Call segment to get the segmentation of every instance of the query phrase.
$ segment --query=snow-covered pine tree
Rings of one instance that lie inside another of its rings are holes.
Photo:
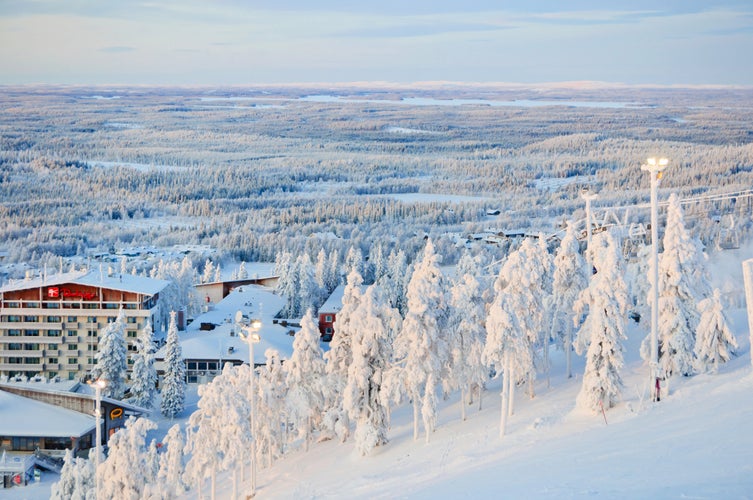
[[[149,430],[157,429],[157,425],[150,419],[129,417],[124,427],[110,437],[108,445],[108,452],[107,459],[101,464],[98,473],[100,480],[100,490],[97,494],[98,498],[115,498],[131,500],[137,500],[141,498],[146,485],[154,483],[156,478],[152,475],[147,459],[146,435]]]
[[[363,255],[360,248],[354,247],[356,246],[351,246],[347,252],[343,269],[343,274],[346,274],[355,269],[362,277],[364,274],[364,262]]]
[[[147,409],[152,408],[154,397],[156,393],[157,373],[154,362],[155,345],[153,339],[153,334],[150,320],[148,318],[145,324],[135,342],[134,342],[136,349],[132,357],[133,362],[131,375],[130,402],[136,405]]]
[[[694,374],[694,357],[695,335],[699,319],[697,304],[708,287],[703,280],[699,280],[698,268],[703,268],[703,256],[699,245],[691,239],[685,227],[683,213],[677,194],[671,194],[667,208],[667,220],[663,242],[664,250],[659,259],[659,278],[660,282],[658,339],[659,345],[659,369],[664,379],[676,374],[687,376]]]
[[[238,279],[243,280],[248,278],[248,271],[247,273],[245,262],[242,261],[239,266],[237,274],[238,278]]]
[[[543,233],[539,233],[537,243],[534,247],[535,250],[532,255],[532,259],[535,264],[533,267],[541,270],[540,287],[537,288],[540,294],[540,302],[543,307],[542,312],[542,321],[541,330],[538,336],[538,345],[543,347],[543,354],[542,367],[546,374],[547,384],[548,388],[550,384],[549,369],[549,348],[550,342],[553,338],[553,334],[554,316],[553,318],[554,307],[552,294],[553,278],[553,257],[549,252],[547,240]]]
[[[258,388],[259,399],[256,407],[257,423],[264,423],[258,426],[255,436],[257,451],[261,457],[265,457],[267,466],[271,468],[272,462],[283,455],[286,437],[283,431],[287,426],[288,419],[286,414],[285,401],[287,390],[284,371],[279,352],[274,349],[267,349],[265,353],[266,362],[265,366],[259,369]]]
[[[95,493],[95,485],[94,466],[92,462],[84,458],[78,458],[74,457],[71,449],[66,449],[63,461],[63,466],[60,472],[59,480],[51,486],[50,500],[83,500],[94,499]]]
[[[372,277],[373,279],[372,283],[375,283],[387,273],[387,257],[384,252],[384,248],[380,241],[370,247],[369,263],[373,273]]]
[[[215,497],[217,472],[236,469],[242,462],[245,454],[251,449],[252,437],[250,415],[250,404],[246,390],[239,390],[239,386],[247,387],[248,367],[234,367],[227,363],[220,376],[215,377],[211,383],[199,387],[198,392],[200,397],[197,410],[190,416],[186,452],[191,455],[186,466],[186,477],[191,483],[201,485],[208,474],[211,479],[212,498]],[[235,379],[243,380],[242,385]]]
[[[275,265],[275,274],[279,276],[276,288],[277,293],[286,299],[286,304],[280,314],[284,317],[293,317],[293,312],[298,310],[299,307],[297,303],[298,298],[297,269],[292,256],[289,252],[277,253]]]
[[[346,286],[343,293],[342,306],[333,327],[334,331],[330,345],[330,350],[324,354],[326,378],[324,428],[340,438],[344,442],[350,434],[350,425],[347,413],[344,409],[342,397],[348,374],[348,369],[352,362],[352,338],[356,333],[352,325],[357,310],[360,304],[361,298],[360,287],[363,281],[361,275],[354,269],[349,272]]]
[[[571,221],[567,226],[566,231],[554,260],[553,285],[554,316],[553,324],[559,326],[557,338],[558,344],[566,352],[566,374],[568,378],[572,377],[572,363],[571,358],[574,315],[573,306],[579,294],[588,284],[588,268],[585,260],[580,252],[580,246],[576,235],[575,226]]]
[[[698,371],[717,373],[719,364],[730,360],[738,346],[735,338],[730,328],[721,303],[721,293],[718,288],[713,290],[712,296],[703,300],[697,305],[701,314],[696,336],[695,352]]]
[[[527,380],[529,396],[534,397],[535,365],[535,351],[541,340],[541,334],[544,322],[544,294],[543,283],[545,270],[537,254],[538,250],[532,238],[525,238],[519,249],[509,255],[502,267],[494,286],[498,295],[502,289],[506,296],[504,302],[512,309],[507,309],[515,318],[515,323],[521,330],[526,339],[530,355],[521,357],[517,355],[515,375],[519,379],[512,382],[515,384]],[[511,397],[510,404],[515,402]],[[530,366],[523,364],[529,362]]]
[[[387,443],[388,412],[381,396],[381,389],[385,373],[391,363],[392,353],[392,339],[399,326],[401,319],[397,310],[387,306],[378,295],[376,288],[373,284],[367,290],[361,299],[360,304],[353,316],[351,325],[353,329],[352,346],[352,361],[347,371],[347,379],[343,394],[343,407],[356,425],[355,434],[356,447],[361,455],[367,455],[373,448]]]
[[[375,282],[382,288],[386,299],[391,307],[397,308],[404,315],[406,301],[405,296],[405,287],[404,287],[406,276],[410,276],[408,270],[408,266],[405,254],[401,249],[393,249],[388,258],[387,263],[387,268],[385,274]]]
[[[160,485],[159,493],[159,497],[168,500],[176,498],[183,494],[186,490],[187,486],[183,480],[183,475],[185,468],[185,459],[184,455],[185,439],[184,434],[179,424],[175,424],[168,431],[163,441],[163,449],[165,450],[160,456],[160,461],[157,484]]]
[[[91,372],[92,377],[97,380],[103,380],[106,384],[102,391],[102,396],[117,399],[122,399],[126,389],[127,361],[127,344],[125,336],[125,324],[123,311],[121,308],[114,322],[110,322],[100,330],[98,351],[96,357],[96,363]]]
[[[304,440],[305,450],[308,451],[313,432],[318,423],[324,406],[325,364],[322,350],[319,343],[320,339],[320,333],[314,321],[313,311],[309,310],[302,319],[300,331],[296,333],[293,345],[293,352],[290,359],[283,365],[286,371],[286,382],[288,387],[287,404],[290,416],[295,428],[299,430],[299,434]]]
[[[485,305],[480,284],[473,274],[460,275],[451,290],[450,297],[451,312],[448,328],[450,347],[452,360],[450,377],[446,380],[452,381],[452,387],[445,387],[445,393],[454,388],[461,388],[461,419],[466,420],[466,405],[471,403],[474,390],[478,390],[479,408],[481,404],[481,393],[488,376],[488,370],[482,361],[482,354],[486,338],[485,322],[486,318]]]
[[[490,307],[486,320],[487,339],[482,352],[482,362],[496,372],[496,376],[504,375],[503,386],[500,394],[502,401],[500,415],[500,438],[506,433],[507,417],[513,415],[514,389],[517,384],[533,366],[533,354],[526,330],[521,322],[526,312],[520,308],[525,306],[521,293],[511,294],[512,288],[505,286],[505,280],[501,278],[494,283],[495,297]],[[516,251],[508,259],[514,259],[518,264],[511,264],[507,271],[510,277],[516,276],[515,268],[521,268],[521,255]]]
[[[170,320],[167,337],[165,359],[164,358],[165,372],[161,389],[161,413],[168,418],[173,418],[181,413],[185,407],[185,366],[182,355],[182,351],[178,336],[178,331],[176,323],[176,314],[173,310],[170,314]]]
[[[316,283],[313,264],[308,254],[303,253],[296,259],[297,291],[298,298],[295,302],[296,308],[292,310],[292,317],[299,317],[306,311],[311,308],[313,309],[318,298],[318,290]]]
[[[436,384],[441,382],[448,375],[450,359],[449,345],[446,336],[446,325],[448,317],[448,306],[443,276],[439,267],[440,257],[435,253],[432,241],[428,239],[422,256],[411,276],[407,292],[407,308],[404,322],[394,342],[395,363],[388,373],[387,393],[405,395],[412,401],[414,412],[414,440],[419,438],[419,413],[422,417],[427,443],[433,430],[436,417]]]
[[[204,269],[201,280],[202,283],[209,283],[214,280],[214,276],[215,268],[213,263],[209,258],[205,262]]]
[[[622,381],[620,372],[623,365],[623,350],[622,341],[625,337],[626,321],[626,314],[628,302],[626,285],[623,279],[622,262],[617,244],[609,231],[594,235],[592,242],[594,247],[593,264],[596,269],[596,274],[592,276],[588,288],[581,292],[575,304],[575,310],[581,314],[587,307],[588,313],[578,334],[579,338],[587,338],[588,342],[580,342],[587,345],[586,366],[581,390],[578,396],[578,404],[593,411],[610,408],[615,405],[621,393]]]

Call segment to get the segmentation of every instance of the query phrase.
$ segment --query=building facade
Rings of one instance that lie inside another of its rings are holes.
[[[82,377],[95,366],[101,330],[109,323],[115,321],[121,308],[124,312],[129,353],[134,350],[133,342],[148,319],[156,332],[159,326],[159,294],[169,283],[145,277],[89,271],[56,274],[49,278],[43,277],[14,282],[0,288],[0,376],[31,378],[37,376],[74,380]]]

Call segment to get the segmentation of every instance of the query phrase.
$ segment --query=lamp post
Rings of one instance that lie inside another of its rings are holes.
[[[642,165],[641,170],[650,172],[651,206],[651,238],[652,246],[651,269],[652,288],[651,321],[651,349],[650,372],[651,381],[654,385],[653,398],[655,402],[660,400],[660,381],[658,369],[658,309],[659,287],[658,256],[658,197],[657,190],[664,171],[668,164],[668,159],[664,158],[659,159],[649,158],[646,164]]]
[[[99,500],[100,486],[100,480],[99,467],[101,459],[101,443],[102,439],[101,430],[101,404],[102,390],[106,385],[105,380],[98,379],[91,384],[95,390],[95,416],[96,420],[95,437],[96,441],[95,446],[95,498]]]
[[[586,258],[588,263],[591,264],[592,236],[591,201],[597,198],[599,196],[597,194],[592,192],[587,189],[581,190],[581,197],[585,200],[586,204],[586,219],[587,241],[587,245]]]
[[[240,329],[240,334],[243,339],[247,341],[249,348],[249,363],[250,369],[249,394],[250,408],[251,446],[250,480],[251,488],[250,496],[254,496],[256,491],[256,464],[255,411],[255,369],[254,344],[259,342],[261,338],[258,332],[262,325],[261,319],[253,319],[248,323],[243,322],[242,310],[236,313],[236,323]]]

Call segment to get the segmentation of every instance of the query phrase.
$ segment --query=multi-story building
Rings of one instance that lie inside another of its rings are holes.
[[[0,376],[25,376],[30,378],[39,375],[49,378],[76,379],[85,375],[95,364],[101,330],[110,322],[114,322],[121,308],[124,312],[129,353],[134,350],[133,342],[149,318],[156,332],[160,327],[159,294],[168,285],[166,281],[131,275],[106,273],[94,271],[82,271],[17,281],[0,287]]]

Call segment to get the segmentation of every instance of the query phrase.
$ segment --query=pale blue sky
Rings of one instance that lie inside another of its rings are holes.
[[[546,0],[542,1],[438,0],[292,0],[0,0],[0,84],[33,83],[128,84],[229,84],[378,81],[401,82],[435,81],[531,83],[586,80],[640,84],[726,84],[753,85],[753,0],[628,0]]]

